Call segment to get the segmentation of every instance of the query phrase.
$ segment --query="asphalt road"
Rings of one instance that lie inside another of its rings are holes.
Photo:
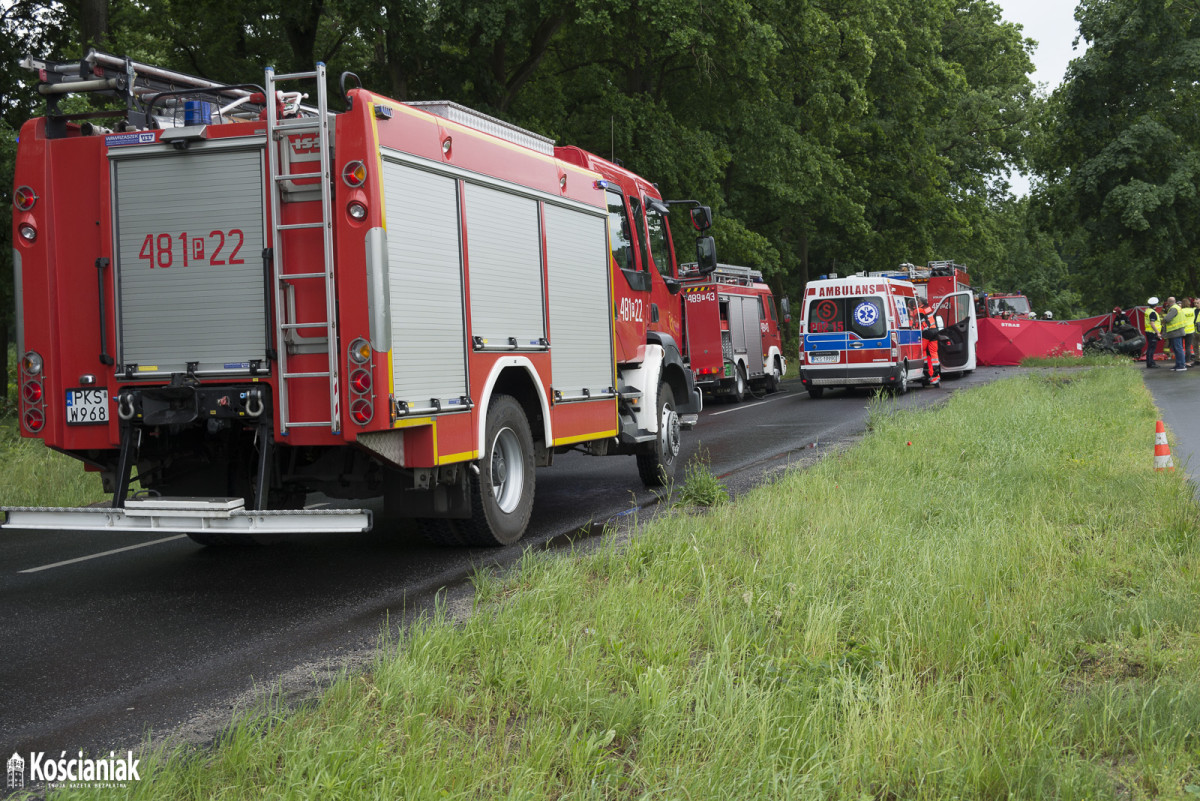
[[[381,522],[367,535],[310,535],[268,547],[227,550],[200,547],[183,537],[63,532],[0,531],[0,620],[4,620],[0,664],[0,753],[106,751],[170,733],[198,743],[212,737],[229,719],[231,708],[269,687],[301,693],[343,668],[366,664],[384,633],[429,610],[437,592],[469,599],[469,576],[479,565],[511,565],[527,547],[556,547],[591,523],[619,520],[638,507],[651,514],[658,498],[641,487],[633,457],[599,458],[570,453],[538,471],[533,524],[524,541],[504,549],[447,550],[428,546],[405,524]],[[710,403],[684,441],[686,460],[702,448],[711,468],[737,494],[792,465],[799,465],[859,435],[865,428],[870,393],[837,391],[811,401],[794,378],[775,394],[740,404]],[[1002,368],[982,368],[964,379],[944,382],[944,389],[916,389],[897,399],[899,407],[927,406],[957,391],[1004,376]]]

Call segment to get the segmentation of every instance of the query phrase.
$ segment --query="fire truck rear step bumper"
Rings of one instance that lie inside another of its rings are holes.
[[[0,528],[35,530],[110,531],[136,533],[158,532],[173,533],[216,533],[275,534],[314,532],[335,533],[358,533],[371,530],[373,513],[365,509],[317,509],[260,511],[246,510],[242,498],[206,498],[158,497],[126,501],[126,508],[85,507],[0,507],[6,518]]]

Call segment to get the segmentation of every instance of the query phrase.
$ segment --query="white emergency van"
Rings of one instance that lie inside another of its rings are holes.
[[[911,383],[924,380],[924,362],[921,331],[917,313],[917,294],[911,282],[880,276],[827,277],[808,282],[802,303],[799,357],[801,381],[811,398],[820,398],[828,388],[870,386],[889,387],[899,394],[905,393]]]

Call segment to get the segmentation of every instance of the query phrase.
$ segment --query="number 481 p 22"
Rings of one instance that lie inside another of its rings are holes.
[[[206,262],[212,266],[237,265],[246,263],[237,256],[244,243],[244,232],[240,229],[232,229],[226,232],[217,230],[210,232],[207,238],[200,236],[190,237],[185,231],[176,236],[168,233],[146,234],[139,252],[139,259],[148,261],[151,268],[170,268],[176,261],[175,246],[178,242],[183,267],[187,267],[193,262],[202,263]],[[209,243],[215,241],[215,245],[206,259]],[[228,247],[228,255],[223,255]]]

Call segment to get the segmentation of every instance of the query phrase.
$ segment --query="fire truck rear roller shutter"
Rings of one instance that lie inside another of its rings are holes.
[[[452,178],[384,160],[383,171],[387,234],[387,257],[395,398],[417,408],[427,407],[431,398],[439,398],[446,407],[468,393],[467,388],[459,211],[457,182]]]
[[[490,344],[515,342],[515,350],[544,349],[545,331],[541,239],[537,200],[513,193],[468,183],[465,188],[465,208],[472,334]]]
[[[184,372],[188,362],[198,362],[198,373],[247,372],[251,360],[265,360],[265,303],[261,256],[264,246],[263,155],[261,149],[194,148],[185,153],[170,152],[113,161],[116,220],[120,362],[157,366],[157,373]],[[186,263],[182,235],[186,233]]]
[[[545,209],[549,294],[549,316],[551,340],[552,387],[565,399],[606,395],[614,384],[609,297],[609,260],[605,217],[547,204]]]

